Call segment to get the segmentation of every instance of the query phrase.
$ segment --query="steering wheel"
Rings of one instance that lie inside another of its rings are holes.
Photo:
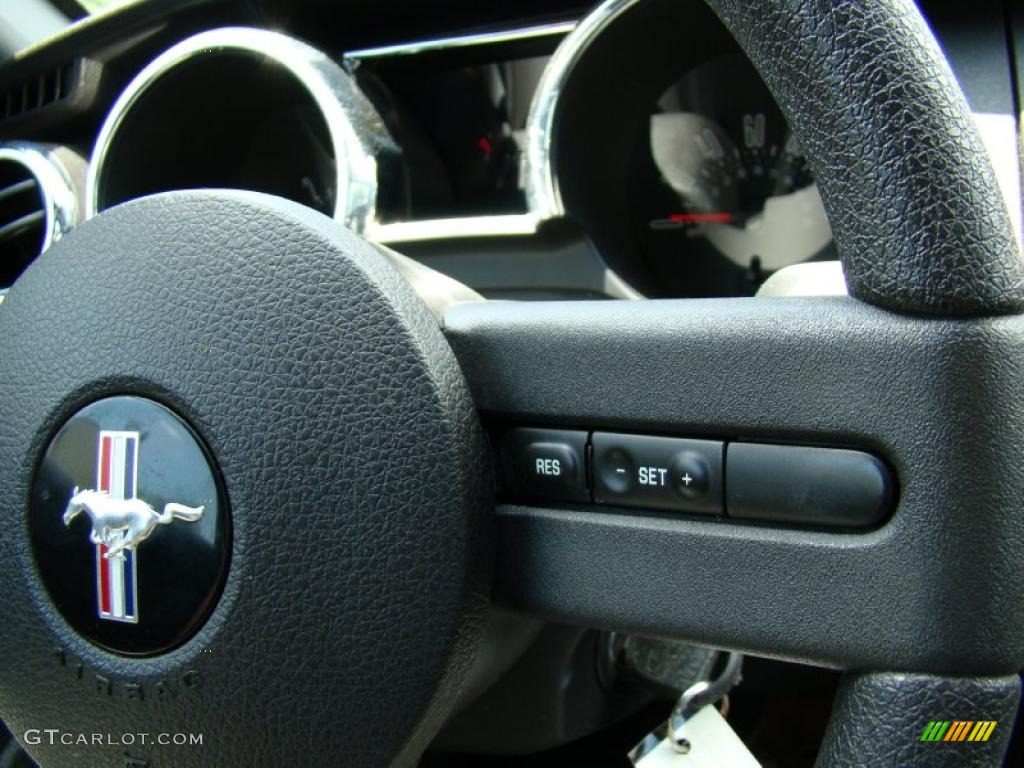
[[[415,763],[446,718],[466,677],[491,601],[547,618],[846,669],[820,759],[824,764],[997,764],[1010,737],[1024,655],[1024,582],[1018,576],[1024,545],[1024,385],[1024,265],[966,104],[912,1],[706,0],[754,62],[793,126],[821,190],[844,267],[850,298],[543,303],[448,302],[426,275],[309,209],[255,193],[201,190],[160,194],[105,211],[73,232],[27,270],[0,308],[0,503],[0,574],[6,597],[0,635],[0,715],[41,765],[402,765]],[[888,523],[866,533],[811,531],[569,508],[496,505],[484,423],[501,423],[859,446],[885,457],[899,481],[899,504]],[[922,743],[922,728],[942,720],[997,721],[990,740],[977,744]],[[202,746],[176,737],[200,733]]]

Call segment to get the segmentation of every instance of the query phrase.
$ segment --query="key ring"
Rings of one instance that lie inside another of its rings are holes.
[[[700,681],[684,691],[666,724],[668,738],[674,749],[681,754],[688,754],[690,745],[686,739],[677,735],[687,720],[705,706],[719,702],[741,681],[743,654],[729,653],[723,670],[714,681]]]

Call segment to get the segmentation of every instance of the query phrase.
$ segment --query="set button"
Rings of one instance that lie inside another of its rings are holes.
[[[697,440],[595,432],[592,437],[594,468],[594,501],[599,504],[658,509],[720,515],[723,511],[723,495],[722,472],[724,444],[716,441]]]

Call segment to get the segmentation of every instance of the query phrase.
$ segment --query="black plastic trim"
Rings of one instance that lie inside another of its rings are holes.
[[[1019,467],[1022,446],[1024,321],[1019,317],[966,321],[916,319],[879,310],[850,298],[620,302],[497,303],[456,306],[445,316],[446,332],[481,410],[490,418],[545,425],[861,447],[889,460],[900,487],[900,504],[884,526],[863,534],[771,529],[723,522],[504,506],[499,511],[500,541],[497,595],[505,603],[567,622],[676,637],[714,646],[835,666],[984,674],[1012,672],[1024,665],[1024,585],[1019,578],[1019,543],[1024,517],[1024,476]]]

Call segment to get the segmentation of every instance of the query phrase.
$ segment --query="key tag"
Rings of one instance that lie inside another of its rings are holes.
[[[747,748],[715,707],[709,703],[683,723],[679,729],[659,742],[648,752],[635,762],[636,768],[761,768],[761,765]]]
[[[684,691],[668,722],[662,727],[649,735],[629,753],[637,768],[761,768],[760,764],[714,705],[738,682],[742,657],[738,654],[730,654],[729,660],[721,676],[713,684],[703,680]]]

